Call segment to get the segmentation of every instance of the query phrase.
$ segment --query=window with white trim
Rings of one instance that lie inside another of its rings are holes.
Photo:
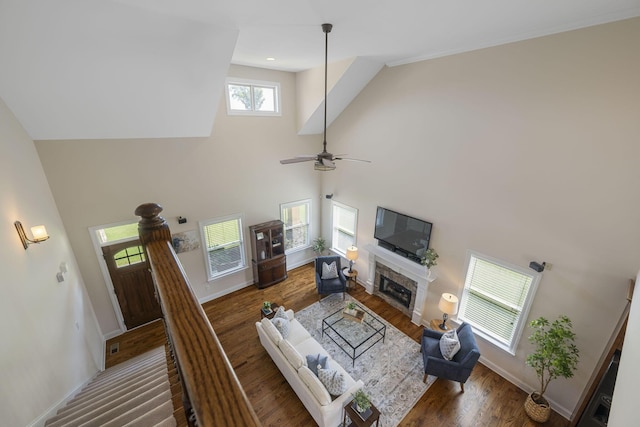
[[[226,91],[225,89],[228,115],[280,116],[280,84],[276,82],[271,82],[241,79],[237,78],[228,78],[226,82]]]
[[[332,204],[332,232],[331,247],[332,251],[336,252],[346,257],[346,249],[350,246],[356,246],[356,241],[357,219],[358,211],[357,209],[334,201]]]
[[[219,277],[241,270],[246,266],[244,244],[242,229],[242,215],[238,214],[230,216],[200,222],[205,260],[207,266],[208,280],[212,280]]]
[[[539,274],[518,266],[508,264],[499,260],[473,252],[468,257],[468,264],[464,290],[458,315],[458,320],[467,322],[473,325],[474,331],[499,347],[514,355],[527,319],[529,310],[540,278]]]
[[[309,199],[299,201],[286,203],[280,205],[281,215],[281,220],[284,224],[285,238],[285,254],[306,248],[310,246],[309,237],[310,214],[311,202]]]

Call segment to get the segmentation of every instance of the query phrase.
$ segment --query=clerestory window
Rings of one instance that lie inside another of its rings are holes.
[[[226,90],[227,110],[229,115],[281,116],[280,105],[280,83],[274,82],[258,81],[234,78],[228,78],[226,85]]]

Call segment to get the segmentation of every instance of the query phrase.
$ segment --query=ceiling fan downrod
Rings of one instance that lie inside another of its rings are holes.
[[[327,127],[327,90],[328,82],[327,84],[328,64],[328,35],[331,31],[333,26],[329,23],[324,23],[326,24],[322,24],[322,29],[325,34],[325,53],[324,76],[324,122],[323,145],[323,153],[327,153],[326,147],[327,145],[326,137]]]

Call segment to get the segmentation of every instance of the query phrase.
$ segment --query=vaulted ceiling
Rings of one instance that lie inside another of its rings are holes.
[[[640,0],[464,0],[452,1],[430,0],[233,0],[56,0],[0,0],[0,95],[33,139],[152,138],[206,136],[210,134],[230,63],[298,72],[321,66],[324,59],[324,35],[319,26],[326,21],[335,24],[330,37],[329,62],[358,57],[390,66],[516,41],[640,15]]]

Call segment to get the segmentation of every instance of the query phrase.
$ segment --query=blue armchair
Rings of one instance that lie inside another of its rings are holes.
[[[315,269],[316,285],[319,296],[334,293],[343,293],[343,300],[346,289],[346,279],[342,271],[340,257],[338,256],[321,256],[316,258],[315,263]],[[329,266],[332,262],[336,262],[338,277],[329,279],[322,279],[322,266],[324,262]]]
[[[421,351],[423,356],[424,368],[424,374],[423,381],[426,382],[427,376],[432,375],[437,377],[459,382],[460,383],[462,392],[464,392],[464,384],[469,377],[475,365],[479,359],[480,353],[473,332],[471,325],[467,323],[463,323],[457,328],[457,333],[460,344],[460,349],[454,356],[452,360],[446,360],[442,355],[439,342],[443,333],[425,328],[423,332],[421,343]]]

